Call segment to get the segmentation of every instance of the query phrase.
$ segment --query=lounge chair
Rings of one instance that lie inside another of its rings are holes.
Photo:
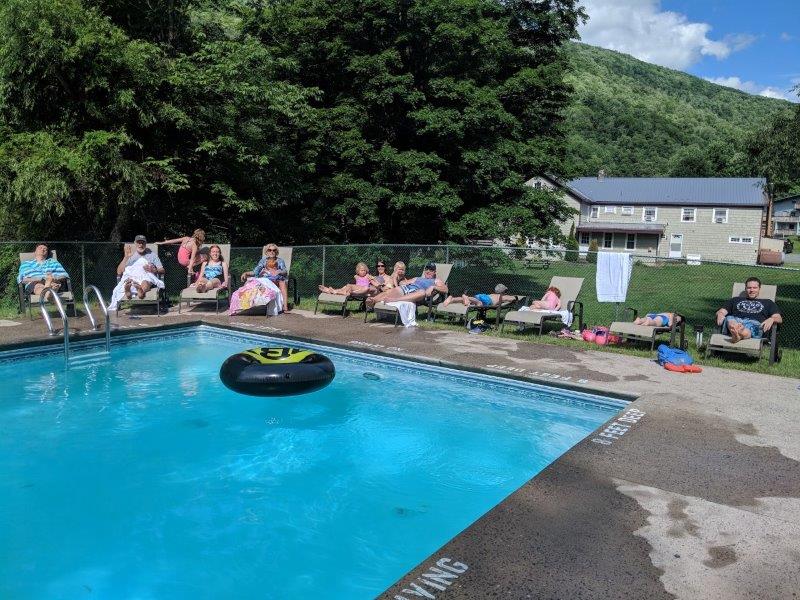
[[[779,327],[776,323],[769,331],[769,338],[752,339],[751,337],[732,344],[730,336],[721,333],[721,327],[716,327],[706,347],[706,357],[713,352],[726,352],[746,355],[760,359],[765,343],[770,344],[769,363],[771,365],[780,360],[780,353],[778,343],[778,331]],[[759,298],[768,299],[775,301],[777,293],[777,285],[761,285]],[[745,297],[745,283],[733,283],[732,297]]]
[[[144,299],[139,299],[136,295],[130,299],[123,299],[118,302],[116,309],[116,315],[118,315],[120,310],[123,305],[133,306],[150,305],[155,305],[157,310],[157,316],[160,316],[160,305],[162,300],[165,296],[165,288],[152,287],[145,295]],[[158,256],[158,244],[147,244],[147,248]],[[158,275],[160,279],[164,280],[163,275]],[[121,276],[117,276],[117,281],[121,280]],[[130,246],[135,246],[131,242]],[[124,252],[124,246],[129,244],[124,244],[123,249]]]
[[[585,278],[553,276],[548,287],[557,287],[561,293],[560,298],[562,309],[568,311],[572,314],[573,320],[578,317],[579,329],[583,329],[583,314],[584,310],[583,303],[577,300]],[[501,327],[501,333],[507,323],[516,323],[521,329],[528,325],[538,327],[540,336],[543,332],[544,324],[549,321],[561,321],[561,315],[551,311],[531,310],[529,311],[511,311],[506,314]]]
[[[225,287],[220,287],[202,292],[197,291],[196,284],[190,286],[191,276],[187,274],[187,287],[181,292],[178,307],[179,314],[185,301],[188,307],[193,302],[215,302],[215,314],[219,313],[220,300],[229,297],[231,292],[231,274],[229,270],[229,275]],[[215,244],[220,248],[223,261],[230,267],[230,244]]]
[[[466,323],[469,318],[469,313],[473,311],[480,311],[495,310],[495,324],[499,328],[504,310],[508,311],[520,305],[526,304],[529,296],[521,295],[503,294],[500,298],[500,302],[496,304],[482,306],[474,305],[469,306],[459,303],[452,303],[446,306],[440,303],[435,307],[434,320],[436,316],[443,315],[447,315],[452,320],[460,318]]]
[[[41,295],[28,292],[26,288],[26,284],[18,283],[20,312],[24,313],[27,307],[30,319],[33,320],[32,311],[34,305],[38,305]],[[73,316],[76,316],[76,311],[74,297],[71,286],[71,280],[68,276],[65,283],[66,287],[65,291],[59,291],[58,295],[64,305],[65,310],[72,306]],[[35,259],[35,252],[20,252],[19,257],[20,263]],[[50,257],[57,260],[57,254],[55,250],[50,250]]]
[[[364,321],[366,324],[369,312],[374,312],[376,319],[380,319],[380,315],[387,314],[394,314],[394,325],[397,326],[400,314],[398,308],[382,301],[379,301],[371,308],[365,306],[365,312]],[[432,319],[433,313],[433,305],[444,300],[444,296],[440,292],[435,292],[428,297],[425,303],[428,307],[428,320]],[[437,270],[436,277],[446,283],[452,269],[453,265],[451,264],[436,263]]]
[[[296,278],[291,275],[291,267],[293,251],[293,247],[282,247],[278,246],[278,255],[285,263],[287,274],[287,295],[292,298],[295,308],[299,303],[299,296],[297,282]],[[260,306],[247,309],[237,314],[257,314],[262,310]],[[271,302],[264,306],[265,315],[268,315]],[[267,244],[262,247],[262,257],[266,255]],[[229,278],[232,280],[234,276],[229,270]]]
[[[654,350],[658,336],[666,332],[670,332],[670,346],[675,346],[675,339],[676,333],[680,333],[680,348],[686,348],[685,333],[686,317],[673,311],[673,322],[671,326],[655,326],[637,325],[632,322],[623,321],[621,322],[613,322],[609,327],[609,332],[620,336],[624,339],[628,339],[651,342],[651,350]],[[635,320],[638,316],[638,312],[636,309],[627,307],[624,314],[630,315],[630,321]]]

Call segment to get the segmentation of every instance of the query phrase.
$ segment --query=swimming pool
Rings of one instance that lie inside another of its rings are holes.
[[[121,339],[113,346],[111,360],[64,370],[60,354],[0,357],[0,467],[0,598],[221,598],[374,597],[621,409],[623,402],[504,379],[326,348],[338,371],[333,384],[313,394],[287,398],[244,397],[225,388],[218,379],[219,367],[228,355],[252,346],[288,345],[281,341],[203,326],[186,331]]]

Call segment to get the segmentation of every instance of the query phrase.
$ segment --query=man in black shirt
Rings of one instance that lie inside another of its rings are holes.
[[[744,339],[759,339],[776,324],[782,323],[781,311],[773,300],[758,298],[762,284],[758,278],[752,277],[745,282],[745,292],[743,296],[735,297],[728,300],[722,308],[717,311],[716,316],[717,324],[722,326],[722,331],[730,335],[733,344]]]

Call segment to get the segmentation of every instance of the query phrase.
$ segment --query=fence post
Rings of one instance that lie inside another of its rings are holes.
[[[445,262],[446,264],[450,264],[449,255],[449,245],[445,246],[446,252]]]
[[[324,244],[322,247],[322,275],[321,279],[322,281],[322,285],[324,286],[326,285],[325,281],[326,269],[326,247]]]
[[[81,242],[81,283],[82,281],[81,294],[86,289],[86,285],[85,262],[85,244]]]

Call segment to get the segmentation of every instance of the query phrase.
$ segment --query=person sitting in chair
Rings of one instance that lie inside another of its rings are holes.
[[[34,251],[34,258],[21,263],[16,283],[22,283],[25,287],[25,291],[29,294],[40,295],[49,286],[54,292],[58,292],[69,276],[65,269],[56,259],[51,257],[48,246],[44,244],[39,244]]]
[[[729,299],[716,313],[716,324],[722,327],[722,334],[727,333],[730,337],[732,343],[737,343],[742,340],[751,339],[759,339],[775,325],[782,323],[782,314],[776,303],[769,299],[760,299],[761,281],[755,277],[746,279],[744,295]]]
[[[139,299],[144,299],[147,292],[154,286],[163,287],[157,277],[164,274],[165,270],[157,254],[148,249],[145,235],[136,235],[134,244],[135,249],[126,243],[124,250],[124,255],[117,268],[117,275],[123,279],[124,298],[131,300],[134,288]],[[133,268],[137,266],[141,266],[141,271]],[[127,269],[128,275],[123,278]]]
[[[417,303],[429,297],[436,291],[447,295],[448,287],[444,282],[436,277],[436,263],[430,262],[425,265],[422,277],[417,277],[409,279],[405,279],[398,282],[398,286],[366,299],[367,306],[371,307],[378,302],[390,302],[407,301]]]

